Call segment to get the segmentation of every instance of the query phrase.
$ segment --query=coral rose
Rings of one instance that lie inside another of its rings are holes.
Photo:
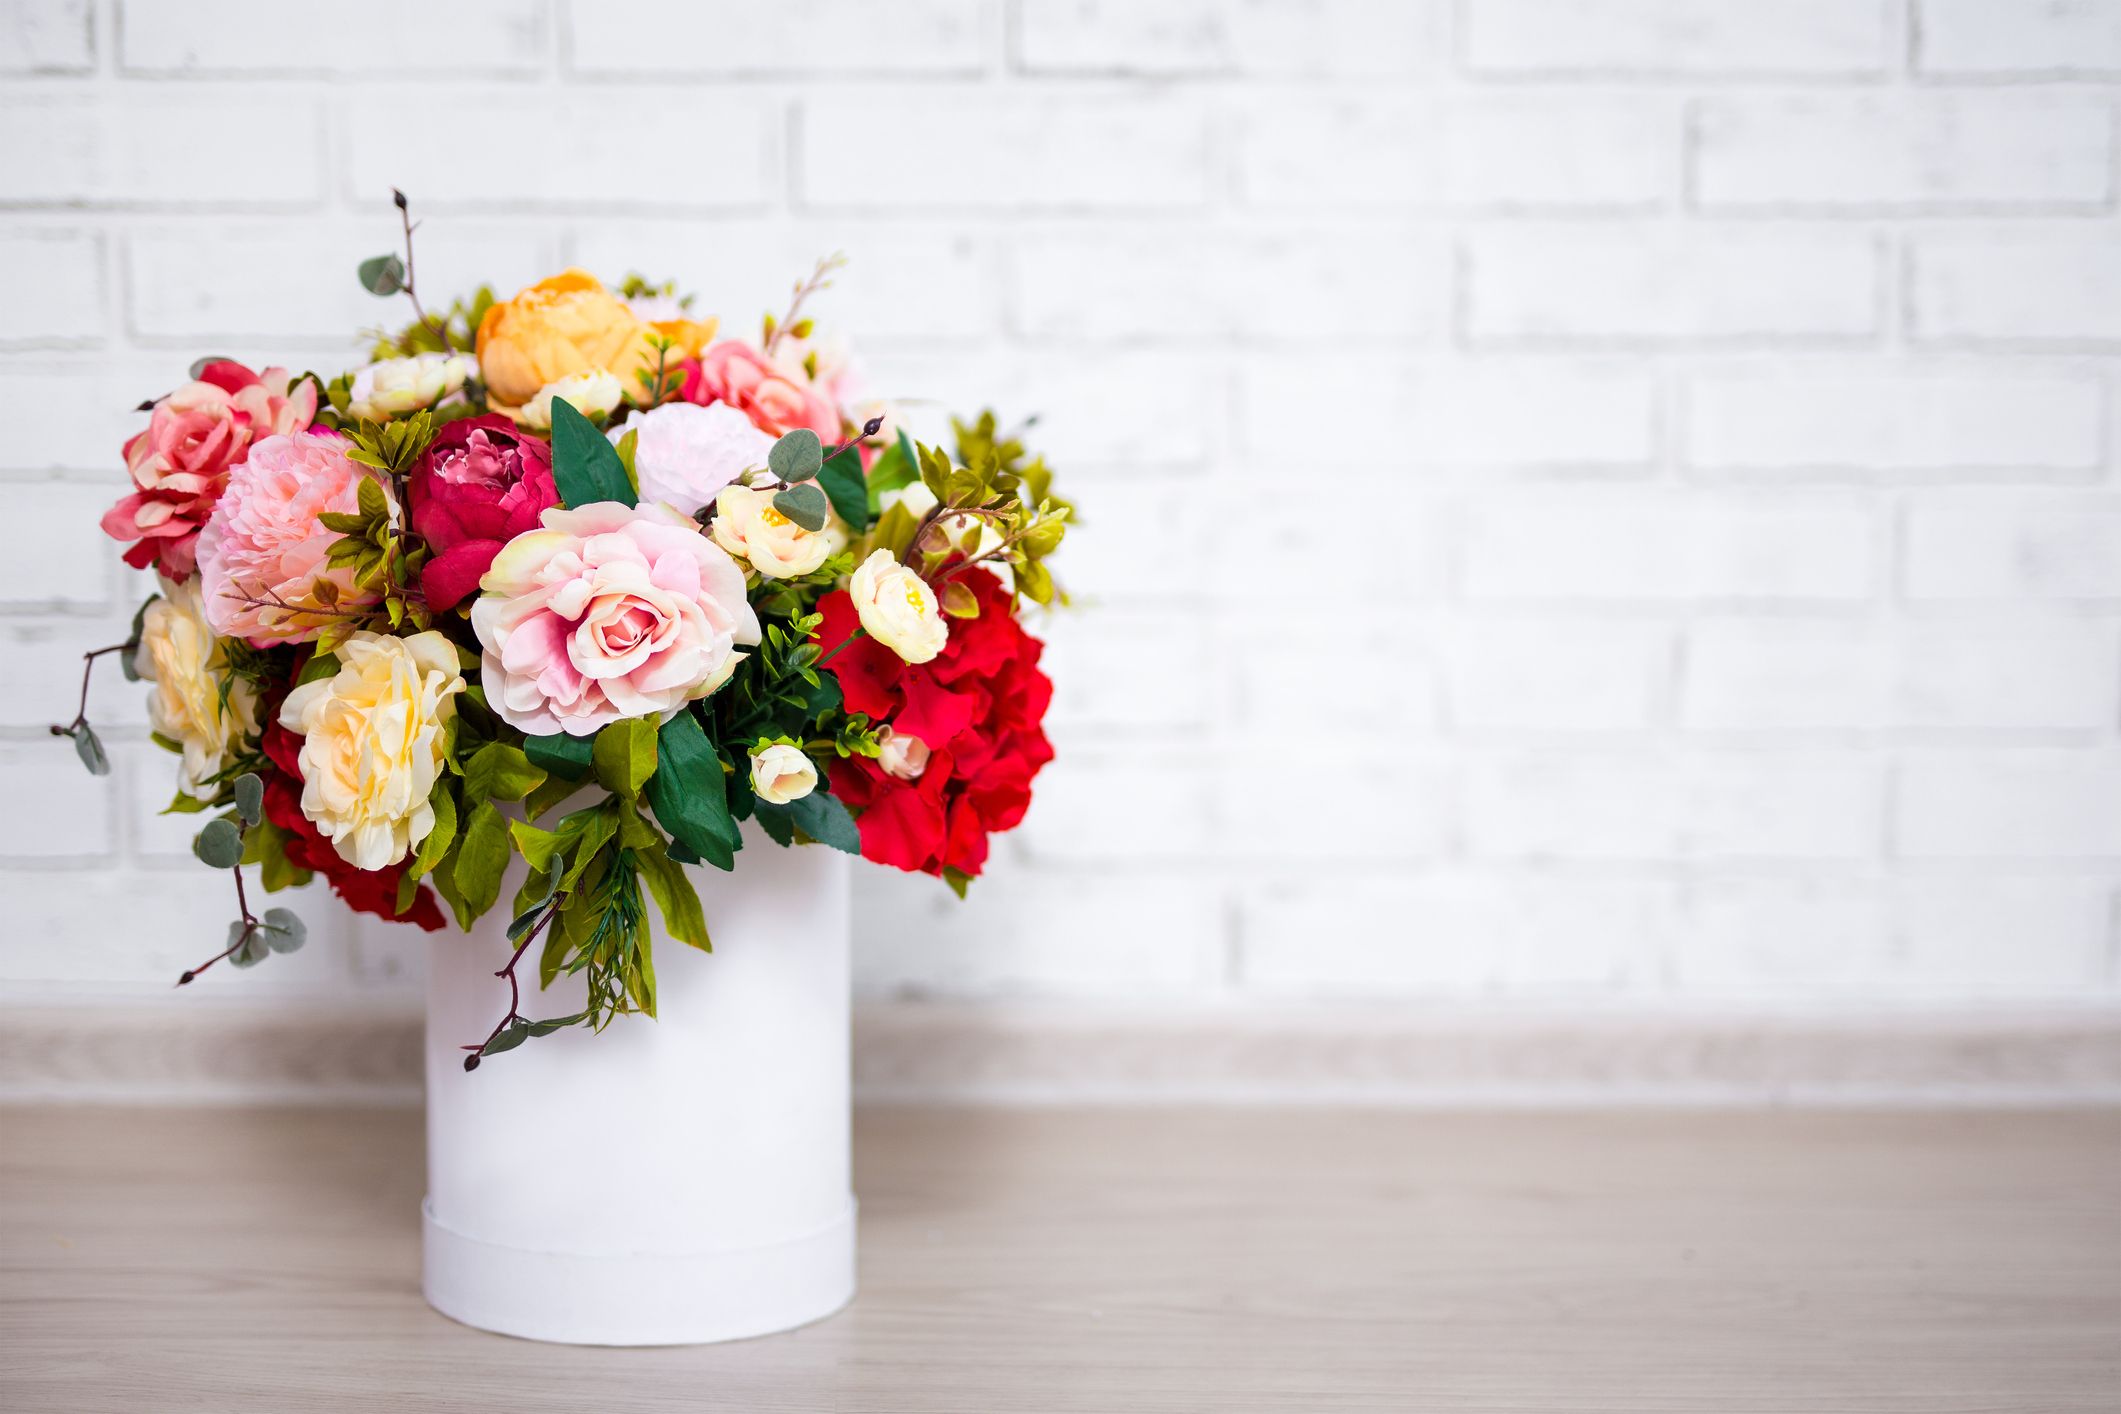
[[[609,434],[615,442],[630,430],[637,434],[634,462],[641,498],[664,503],[690,516],[695,513],[749,469],[765,467],[774,439],[757,428],[741,411],[724,404],[701,406],[680,402],[634,413]]]
[[[304,816],[331,840],[339,856],[360,870],[373,871],[398,863],[434,828],[435,816],[429,798],[442,771],[447,742],[446,729],[456,712],[455,696],[466,688],[455,646],[440,632],[429,630],[403,638],[357,630],[338,650],[339,672],[292,688],[280,708],[279,724],[304,738],[298,757]]]
[[[229,468],[242,460],[254,439],[307,430],[317,411],[317,386],[308,379],[291,389],[287,370],[273,366],[260,375],[231,360],[209,360],[197,377],[154,404],[148,428],[125,443],[124,456],[136,489],[102,517],[101,528],[115,539],[132,543],[123,560],[136,568],[152,565],[169,580],[188,579],[196,568],[196,541],[225,485]]]
[[[429,607],[439,612],[452,608],[472,594],[500,548],[515,536],[537,528],[542,511],[559,504],[547,441],[522,435],[506,416],[491,415],[454,421],[443,426],[411,473],[408,485],[411,525],[434,554],[421,571],[421,588]]]
[[[547,510],[538,529],[512,539],[492,562],[472,610],[472,624],[484,649],[483,682],[491,709],[526,734],[588,736],[610,721],[653,715],[665,719],[722,684],[734,666],[735,644],[757,645],[761,627],[747,599],[743,570],[688,519],[666,506],[600,502],[569,510]]]
[[[375,601],[375,595],[355,589],[350,567],[326,565],[327,552],[340,535],[319,524],[320,514],[358,512],[359,487],[366,473],[346,456],[338,437],[303,433],[268,438],[253,445],[246,460],[231,471],[227,487],[199,537],[198,558],[205,613],[217,632],[249,640],[258,646],[311,640],[344,609]],[[320,600],[315,590],[319,581],[330,581],[335,592]]]
[[[679,320],[655,326],[635,316],[625,303],[586,272],[571,268],[488,308],[476,336],[476,351],[493,407],[510,413],[531,401],[543,388],[575,373],[600,369],[616,377],[629,398],[645,400],[647,392],[639,374],[653,374],[658,362],[656,343],[665,338],[673,343],[665,361],[673,374],[681,362],[696,355],[712,333],[712,326]]]
[[[250,682],[231,673],[224,644],[207,621],[197,581],[176,584],[164,578],[160,596],[145,608],[134,663],[138,675],[156,685],[149,702],[149,719],[155,734],[181,753],[180,787],[188,796],[211,800],[220,788],[206,783],[234,760],[241,747],[258,733],[257,693]]]
[[[759,429],[777,438],[797,428],[810,427],[828,447],[839,440],[840,418],[834,402],[819,389],[795,380],[749,345],[739,340],[726,340],[709,347],[696,364],[687,366],[682,392],[685,401],[701,404],[720,402],[739,408]]]

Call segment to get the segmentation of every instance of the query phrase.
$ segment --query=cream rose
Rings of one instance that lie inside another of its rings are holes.
[[[711,528],[715,542],[732,555],[744,558],[764,577],[775,579],[801,577],[817,570],[829,556],[846,543],[846,532],[834,516],[820,531],[807,531],[772,507],[773,492],[731,484],[715,496],[716,514]]]
[[[430,353],[374,363],[357,371],[350,383],[350,412],[357,418],[379,422],[389,418],[433,406],[461,390],[468,379],[478,370],[475,359],[464,355]]]
[[[536,431],[548,431],[552,424],[552,405],[555,400],[565,401],[586,417],[594,420],[607,416],[617,408],[624,397],[625,390],[617,377],[601,368],[576,373],[546,385],[516,413],[517,424]]]
[[[338,673],[293,688],[282,706],[279,724],[305,738],[298,758],[304,782],[301,804],[306,817],[331,839],[338,855],[361,870],[377,870],[398,862],[435,827],[429,797],[443,768],[447,725],[456,714],[455,696],[465,688],[455,646],[440,632],[429,630],[405,638],[360,631],[338,648]]]
[[[918,780],[925,772],[932,751],[921,738],[895,730],[887,724],[878,733],[878,764],[888,774],[898,779],[909,781]]]
[[[215,634],[205,615],[197,578],[178,585],[163,579],[160,596],[145,609],[133,665],[140,676],[156,685],[149,702],[149,719],[156,734],[181,750],[180,788],[194,798],[211,799],[220,788],[205,783],[228,765],[241,745],[258,733],[257,696],[251,683],[230,674],[224,643]]]
[[[758,799],[770,804],[786,804],[809,795],[817,784],[817,772],[814,764],[798,746],[784,742],[764,746],[750,754],[751,783]]]
[[[931,587],[916,573],[898,562],[888,550],[874,551],[850,578],[849,591],[863,629],[909,664],[925,663],[938,656],[947,642],[948,630]]]

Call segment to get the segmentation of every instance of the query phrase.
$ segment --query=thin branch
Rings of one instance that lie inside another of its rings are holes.
[[[508,1011],[482,1042],[459,1047],[471,1053],[465,1058],[464,1069],[468,1072],[476,1069],[486,1048],[509,1026],[519,1020],[528,1020],[520,1014],[520,989],[516,969],[529,947],[552,922],[567,896],[556,893],[546,906],[544,912],[522,938],[507,964],[492,975],[506,978],[510,986],[510,1005]]]
[[[830,286],[830,276],[846,264],[846,257],[838,253],[820,259],[810,276],[795,286],[791,303],[781,320],[773,326],[761,352],[770,358],[780,341],[797,321],[801,308],[810,296]]]
[[[455,353],[456,349],[445,323],[439,325],[424,310],[416,293],[414,265],[413,224],[409,216],[409,202],[401,190],[393,188],[394,203],[400,211],[404,230],[405,254],[405,276],[403,288],[415,311],[417,317],[438,339],[444,352]]]
[[[86,709],[94,663],[100,657],[110,653],[123,651],[135,646],[132,642],[128,642],[104,647],[85,653],[80,697],[76,716],[71,723],[64,725],[52,724],[49,729],[53,736],[71,736],[86,724]]]
[[[180,976],[176,985],[186,985],[212,966],[250,943],[261,925],[249,908],[241,864],[232,867],[243,928],[235,942],[218,954],[195,967],[185,970]]]

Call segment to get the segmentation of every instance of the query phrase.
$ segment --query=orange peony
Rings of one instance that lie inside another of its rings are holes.
[[[585,271],[570,269],[531,286],[487,310],[477,333],[476,350],[492,404],[505,412],[527,404],[541,389],[569,375],[597,369],[616,375],[631,401],[646,401],[640,373],[654,371],[657,360],[655,341],[659,335],[674,342],[666,361],[673,371],[681,360],[696,356],[712,337],[715,323],[679,320],[650,323],[638,319],[620,299]]]

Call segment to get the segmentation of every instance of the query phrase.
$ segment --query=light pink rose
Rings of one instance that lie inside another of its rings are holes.
[[[615,442],[630,430],[638,434],[634,462],[642,499],[661,502],[689,515],[712,501],[718,492],[750,468],[765,468],[774,438],[759,430],[738,408],[719,403],[705,407],[676,401],[645,412],[637,410],[609,434]]]
[[[690,520],[664,505],[604,502],[543,512],[541,529],[520,534],[505,545],[485,575],[470,619],[484,651],[482,679],[493,711],[526,734],[589,736],[611,721],[652,715],[666,719],[726,681],[740,645],[757,645],[761,629],[747,598],[743,571]]]
[[[239,363],[226,359],[207,361],[197,377],[154,404],[148,428],[127,441],[122,450],[136,489],[105,514],[100,525],[112,538],[131,543],[123,558],[137,568],[152,564],[171,580],[186,581],[196,569],[196,541],[226,483],[229,466],[242,460],[253,439],[307,430],[316,413],[316,384],[306,379],[291,394],[288,370],[274,366],[258,375]]]
[[[744,412],[759,429],[777,438],[801,426],[813,429],[828,447],[839,441],[840,417],[833,400],[817,388],[794,380],[749,345],[739,340],[726,340],[706,348],[695,367],[688,367],[683,385],[684,400],[696,404],[727,403]]]
[[[267,438],[252,445],[246,459],[231,470],[226,488],[198,539],[198,558],[205,614],[218,634],[245,638],[257,645],[310,641],[343,610],[375,602],[375,595],[355,590],[351,567],[327,567],[326,554],[340,535],[319,525],[320,514],[357,512],[359,486],[366,473],[344,455],[342,442],[334,436],[304,433]],[[338,593],[328,602],[315,596],[318,581],[329,581]]]

